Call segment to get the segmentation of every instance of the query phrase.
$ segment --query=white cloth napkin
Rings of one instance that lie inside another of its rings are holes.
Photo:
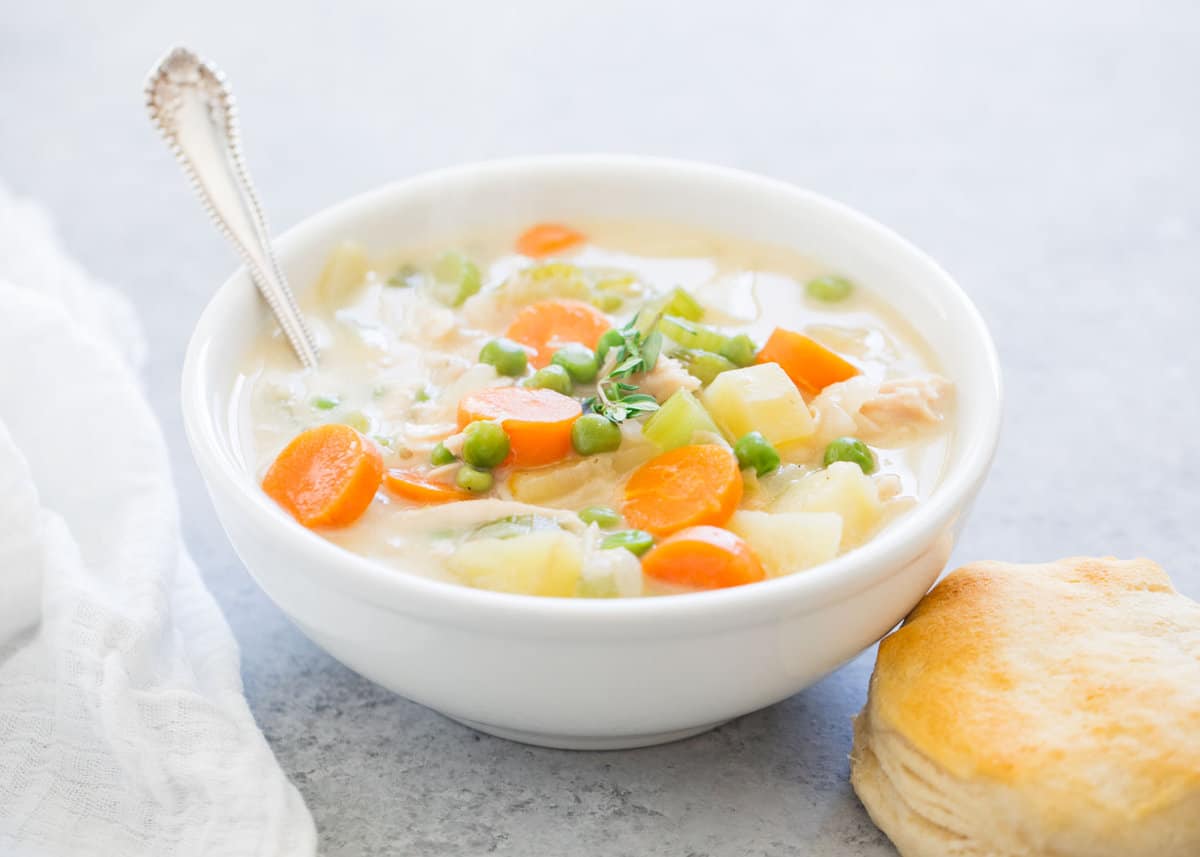
[[[0,854],[18,857],[52,855],[188,857],[315,854],[315,828],[298,792],[286,779],[253,719],[242,693],[236,642],[182,544],[165,443],[136,376],[145,348],[132,309],[117,293],[95,282],[63,254],[41,209],[15,199],[0,186]]]

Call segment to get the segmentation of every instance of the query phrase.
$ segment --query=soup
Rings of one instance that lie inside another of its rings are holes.
[[[406,573],[505,592],[569,598],[661,595],[746,584],[803,571],[861,545],[926,498],[941,477],[953,424],[953,390],[920,337],[868,288],[782,248],[655,224],[591,223],[484,232],[374,260],[354,242],[339,246],[302,304],[322,352],[318,370],[301,370],[278,332],[266,333],[245,360],[234,401],[242,444],[265,491],[304,524],[344,548]]]

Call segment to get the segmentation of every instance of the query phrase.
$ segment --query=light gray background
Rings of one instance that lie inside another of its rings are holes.
[[[176,380],[190,326],[234,262],[150,128],[140,104],[143,73],[171,43],[182,41],[207,53],[230,73],[242,105],[248,157],[273,222],[280,229],[343,197],[428,168],[502,155],[568,151],[625,151],[702,159],[771,174],[840,198],[891,225],[939,258],[977,301],[997,340],[1007,376],[1007,418],[997,462],[955,559],[1039,560],[1077,553],[1147,554],[1165,565],[1185,592],[1200,597],[1196,551],[1200,349],[1200,115],[1200,7],[1188,2],[766,3],[531,2],[339,4],[297,0],[286,3],[4,2],[0,26],[0,178],[51,206],[69,246],[91,270],[117,284],[136,301],[150,338],[149,391],[171,445],[189,544],[241,642],[247,693],[259,723],[316,817],[325,854],[338,855],[882,855],[894,853],[858,805],[846,781],[851,717],[863,701],[871,653],[793,699],[693,740],[655,749],[588,755],[529,748],[474,734],[355,676],[308,643],[254,587],[220,532],[181,433]]]

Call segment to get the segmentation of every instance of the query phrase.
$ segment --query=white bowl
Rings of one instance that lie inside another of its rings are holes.
[[[183,408],[188,438],[221,520],[236,551],[262,588],[310,638],[352,669],[388,688],[480,730],[515,740],[554,747],[603,749],[649,745],[689,736],[792,695],[861,652],[902,619],[935,581],[991,463],[999,432],[1001,401],[999,367],[989,332],[970,300],[935,262],[891,231],[842,205],[783,183],[714,166],[637,157],[569,156],[483,163],[427,174],[358,196],[312,217],[285,234],[277,243],[283,267],[297,289],[311,287],[333,245],[349,237],[378,253],[490,224],[541,220],[628,219],[665,221],[788,246],[870,286],[916,326],[958,388],[958,419],[945,477],[926,502],[861,548],[803,573],[739,588],[659,598],[596,601],[541,598],[481,591],[399,572],[341,549],[297,524],[260,491],[230,420],[231,393],[242,356],[264,329],[266,313],[244,269],[222,286],[201,317],[189,346],[183,374]]]

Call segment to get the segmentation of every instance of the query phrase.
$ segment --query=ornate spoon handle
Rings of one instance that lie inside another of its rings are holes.
[[[274,255],[267,226],[242,156],[234,99],[222,73],[191,51],[178,46],[169,52],[151,72],[145,87],[148,111],[193,184],[214,223],[236,247],[253,280],[272,311],[301,363],[310,369],[318,364],[318,350]]]

